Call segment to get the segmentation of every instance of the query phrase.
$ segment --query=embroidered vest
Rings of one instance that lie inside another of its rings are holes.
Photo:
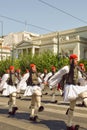
[[[37,73],[30,72],[30,75],[27,82],[27,85],[32,85],[30,86],[35,85],[39,85],[38,78],[38,77]]]
[[[16,76],[15,78],[15,73],[10,73],[9,76],[9,78],[7,82],[8,84],[13,86],[14,84],[15,86]]]
[[[38,79],[38,77],[36,73],[32,73],[32,85],[38,85],[39,84]]]

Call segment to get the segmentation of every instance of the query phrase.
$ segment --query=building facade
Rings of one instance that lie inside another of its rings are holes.
[[[44,51],[50,50],[51,51],[55,54],[62,55],[70,54],[74,53],[78,55],[79,59],[79,60],[84,58],[87,59],[87,26],[83,27],[68,30],[57,32],[53,32],[46,34],[40,35],[29,32],[26,32],[12,33],[5,37],[3,43],[3,47],[6,46],[10,46],[10,49],[13,50],[14,50],[14,54],[16,54],[17,59],[20,55],[22,55],[32,53],[33,55],[37,53],[39,54],[43,52]],[[13,52],[13,51],[9,51],[12,52]]]
[[[10,47],[8,46],[3,46],[2,44],[4,40],[4,38],[0,38],[0,60],[4,60],[10,57],[11,53]]]

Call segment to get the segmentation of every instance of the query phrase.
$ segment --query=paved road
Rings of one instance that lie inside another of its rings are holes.
[[[39,113],[38,114],[39,118],[37,122],[33,122],[29,121],[30,108],[29,110],[30,102],[31,98],[29,97],[23,98],[20,100],[21,99],[17,99],[17,103],[19,108],[15,116],[13,117],[9,117],[7,113],[8,113],[8,97],[0,97],[0,130],[36,130],[66,130],[66,128],[67,116],[65,115],[66,111],[69,106],[69,104],[63,102],[63,98],[61,96],[57,95],[56,98],[58,101],[57,105],[50,102],[51,96],[49,95],[43,95],[42,100],[42,104],[44,105],[45,109],[43,112]],[[74,123],[76,124],[80,124],[80,129],[78,130],[87,130],[87,108],[83,107],[78,107],[77,105],[75,110],[74,117]],[[76,103],[78,104],[80,101]]]

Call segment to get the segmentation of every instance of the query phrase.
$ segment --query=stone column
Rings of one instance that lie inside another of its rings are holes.
[[[36,54],[35,53],[35,47],[32,47],[32,55]]]

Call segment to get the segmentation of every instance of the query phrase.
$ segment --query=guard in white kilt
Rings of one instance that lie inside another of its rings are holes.
[[[56,67],[54,66],[51,67],[51,73],[50,71],[44,79],[44,82],[47,83],[48,86],[52,93],[52,97],[51,102],[53,103],[57,103],[57,99],[56,101],[55,98],[57,87],[59,85],[57,85],[52,88],[50,88],[49,83],[48,83],[51,78],[55,75],[56,71]]]
[[[21,75],[21,70],[19,69],[17,69],[15,73],[16,79],[15,83],[16,87],[17,85],[21,80],[22,76]]]
[[[45,68],[44,67],[44,71],[40,76],[40,77],[42,80],[42,88],[43,86],[42,90],[43,88],[42,93],[43,94],[47,95],[48,94],[47,90],[48,86],[48,84],[46,84],[44,80],[48,73],[47,69]]]
[[[66,113],[68,117],[67,128],[67,130],[77,130],[79,129],[79,125],[74,125],[72,124],[73,116],[74,111],[77,99],[82,96],[81,94],[86,91],[87,91],[87,85],[81,86],[79,81],[81,81],[78,79],[82,77],[79,77],[79,71],[82,71],[79,69],[78,62],[78,58],[76,54],[72,54],[71,56],[70,54],[70,66],[65,66],[61,69],[50,79],[49,83],[50,87],[53,87],[61,81],[64,75],[65,75],[64,88],[64,101],[68,101],[70,102],[70,106]],[[84,72],[83,74],[85,75]]]
[[[8,96],[7,93],[7,85],[8,87],[7,81],[9,77],[9,69],[7,69],[5,75],[4,73],[1,79],[0,86],[0,92],[1,92],[3,96]]]
[[[20,81],[18,82],[17,87],[17,97],[20,98],[21,98],[20,94],[22,89],[24,91],[25,91],[27,87],[27,80],[29,77],[29,71],[30,70],[26,69],[26,73],[22,76]]]
[[[80,72],[81,76],[80,83],[81,86],[87,85],[87,77],[82,74],[84,73],[85,73],[86,69],[85,71],[85,67],[83,63],[80,63],[79,65],[82,71]],[[81,105],[79,106],[83,107],[87,107],[87,91],[84,92],[80,94],[83,100]],[[83,72],[83,73],[82,73],[82,72]]]
[[[9,111],[8,114],[10,115],[14,115],[15,113],[18,109],[17,105],[16,104],[16,98],[17,92],[15,84],[16,79],[15,74],[15,70],[14,66],[10,66],[9,71],[10,69],[9,77],[7,82],[8,86],[7,89],[8,91],[7,92],[9,96],[9,100],[8,103],[9,107]]]
[[[28,85],[26,90],[24,94],[24,96],[31,96],[31,109],[30,120],[35,121],[38,117],[39,116],[35,115],[35,109],[37,105],[38,111],[39,112],[40,112],[44,110],[44,108],[45,107],[41,106],[41,100],[42,92],[42,88],[40,86],[41,80],[38,76],[36,68],[36,65],[34,64],[30,64],[29,77],[27,81],[27,85]]]

